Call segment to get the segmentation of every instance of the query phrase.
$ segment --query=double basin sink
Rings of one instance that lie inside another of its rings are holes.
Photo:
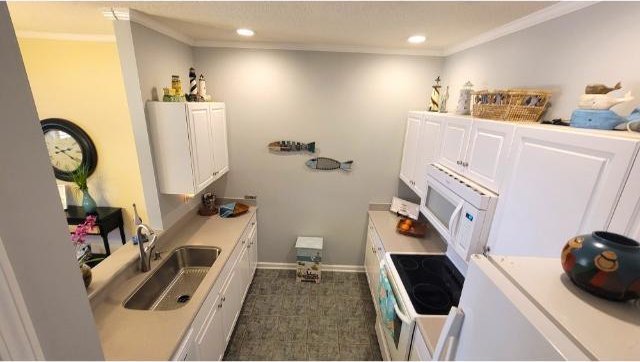
[[[138,310],[163,311],[178,309],[188,303],[194,293],[220,254],[221,249],[216,247],[192,246],[185,246],[174,249],[171,253],[162,263],[128,298],[124,303],[124,308]]]

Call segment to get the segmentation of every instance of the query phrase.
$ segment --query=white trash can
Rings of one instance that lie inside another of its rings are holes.
[[[299,282],[311,282],[320,283],[321,277],[321,266],[323,242],[323,237],[298,237],[296,242],[297,256],[297,265],[296,280]]]

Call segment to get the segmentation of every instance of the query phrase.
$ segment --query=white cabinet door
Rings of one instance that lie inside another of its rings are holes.
[[[375,295],[378,288],[378,279],[377,277],[379,265],[378,264],[378,260],[375,253],[376,253],[375,247],[373,243],[371,235],[367,233],[367,238],[365,248],[365,270],[369,285],[372,296]]]
[[[426,191],[426,171],[429,164],[436,162],[440,151],[442,134],[444,128],[445,118],[441,116],[427,114],[421,124],[418,151],[416,158],[416,165],[414,171],[414,175],[413,179],[415,183],[414,187],[420,198],[424,198]]]
[[[187,104],[189,125],[189,136],[191,144],[192,165],[194,172],[194,182],[196,193],[205,188],[213,179],[214,170],[213,147],[210,120],[210,107],[207,103],[199,104]]]
[[[244,300],[244,296],[247,292],[253,277],[251,270],[251,254],[249,245],[250,241],[247,237],[244,241],[244,247],[238,263],[240,269],[242,274],[242,291],[243,295],[242,300]]]
[[[223,333],[225,337],[223,343],[225,347],[227,342],[228,342],[232,334],[235,323],[240,313],[243,297],[246,290],[245,285],[246,280],[242,272],[243,269],[239,263],[242,261],[242,254],[234,267],[231,271],[226,283],[221,292],[221,297],[223,321]],[[242,253],[246,253],[247,249],[243,248]]]
[[[511,144],[515,130],[515,125],[510,123],[479,120],[475,120],[472,127],[467,154],[463,165],[465,176],[485,187],[497,193],[506,169],[506,164],[509,148]]]
[[[197,357],[198,360],[221,360],[223,356],[225,348],[224,343],[222,309],[222,304],[219,297],[214,300],[214,302],[202,328],[196,339],[196,344],[198,356]]]
[[[469,136],[472,125],[472,120],[462,118],[448,117],[445,123],[442,138],[438,162],[450,169],[459,173],[463,173],[463,166],[461,165],[465,158]]]
[[[214,163],[215,167],[213,171],[215,177],[217,178],[221,176],[229,170],[227,131],[225,112],[224,108],[216,109],[214,106],[211,110],[211,119],[213,147]]]
[[[420,329],[416,326],[413,337],[409,357],[409,361],[431,361],[432,359],[431,354],[420,331]]]
[[[549,257],[558,257],[562,247],[568,239],[576,235],[606,229],[623,187],[626,175],[636,151],[638,141],[582,131],[562,130],[537,126],[520,126],[516,131],[508,163],[509,174],[500,195],[495,218],[490,234],[489,241],[492,253],[498,255],[519,255]]]
[[[400,173],[400,177],[409,187],[414,188],[414,175],[416,164],[419,138],[420,134],[421,116],[418,112],[410,112],[408,117],[405,135],[402,160]]]
[[[253,224],[254,222],[253,232],[250,238],[248,248],[250,256],[249,258],[250,262],[250,266],[249,270],[251,276],[250,281],[252,280],[256,270],[258,262],[258,237],[257,222],[254,218]]]
[[[621,234],[640,242],[640,158],[636,158],[635,162],[629,175],[618,205],[617,205],[610,224],[608,230],[617,233]]]

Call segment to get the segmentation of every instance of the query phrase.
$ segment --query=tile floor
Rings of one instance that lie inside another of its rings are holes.
[[[322,283],[296,283],[294,270],[280,270],[258,269],[251,285],[233,335],[225,353],[224,360],[382,360],[375,333],[375,311],[365,274],[361,273],[322,272]]]

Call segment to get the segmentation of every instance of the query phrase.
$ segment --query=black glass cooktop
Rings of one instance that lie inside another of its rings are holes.
[[[452,306],[457,306],[459,301],[464,279],[462,275],[448,258],[444,255],[421,255],[391,254],[392,260],[415,310],[418,314],[437,315],[444,315],[448,314]]]

